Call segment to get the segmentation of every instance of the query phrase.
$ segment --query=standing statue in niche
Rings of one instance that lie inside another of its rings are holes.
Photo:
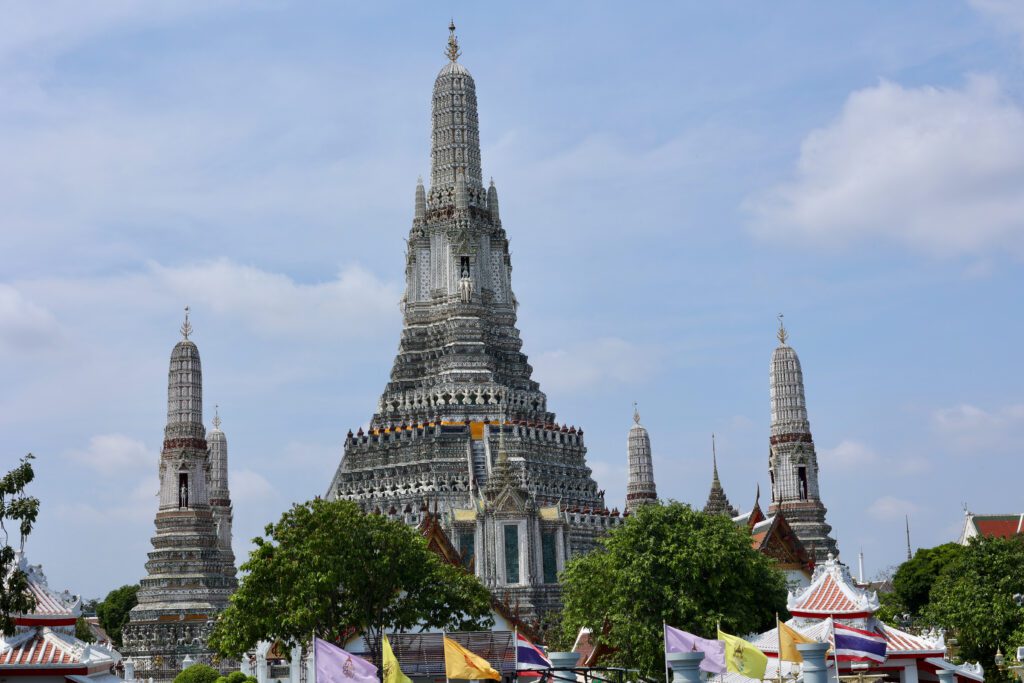
[[[183,481],[180,488],[179,493],[179,508],[187,508],[189,504],[188,499],[188,488],[187,481]]]

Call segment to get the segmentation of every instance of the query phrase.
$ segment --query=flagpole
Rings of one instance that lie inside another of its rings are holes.
[[[666,635],[667,631],[666,627],[667,625],[664,619],[663,622],[663,655],[664,661],[665,677],[666,683],[670,683],[669,674],[669,667],[667,659],[667,640]]]
[[[840,679],[839,672],[839,665],[837,653],[836,641],[836,637],[834,627],[835,624],[834,617],[830,617],[831,621],[831,625],[833,646],[833,655],[836,672],[836,679],[837,683]]]
[[[514,633],[513,646],[515,666],[514,669],[514,680],[518,680],[518,626],[516,623],[514,626]]]
[[[777,641],[778,645],[777,650],[777,671],[778,683],[783,683],[782,664],[781,623],[779,619],[778,612],[776,612],[775,615],[776,621]]]
[[[448,678],[447,657],[446,646],[445,648],[446,631],[442,630],[442,652],[445,669],[445,677],[446,683],[450,683],[450,680]]]

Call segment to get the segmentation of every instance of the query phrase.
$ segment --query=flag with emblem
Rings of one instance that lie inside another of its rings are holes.
[[[382,683],[412,683],[411,679],[404,674],[401,670],[397,658],[394,653],[388,638],[384,634],[382,642],[382,666],[383,672]]]
[[[487,660],[472,652],[462,646],[454,640],[444,636],[443,640],[445,661],[446,677],[450,679],[471,680],[479,680],[486,679],[501,680],[501,676],[491,665]]]
[[[366,660],[352,654],[339,647],[318,638],[314,638],[314,657],[316,677],[316,683],[378,683],[378,668]]]
[[[718,639],[725,642],[725,657],[727,670],[752,679],[763,679],[766,671],[768,660],[767,656],[752,644],[738,637],[724,633],[719,628],[718,633]]]

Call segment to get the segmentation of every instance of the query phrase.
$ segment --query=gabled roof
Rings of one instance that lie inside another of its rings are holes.
[[[108,668],[120,661],[120,656],[106,647],[88,644],[67,633],[43,626],[23,630],[16,635],[7,639],[0,638],[0,674],[7,673],[12,669],[35,669],[81,667],[85,669]]]
[[[26,625],[38,624],[43,622],[49,625],[55,625],[59,623],[73,623],[81,613],[81,599],[67,591],[58,593],[49,588],[46,577],[41,566],[29,564],[24,553],[19,551],[16,556],[13,570],[19,570],[25,574],[29,591],[34,599],[35,607],[31,613],[15,616],[15,623]]]
[[[987,538],[1009,538],[1024,532],[1024,513],[979,515],[967,511],[964,529],[959,540],[960,544],[966,544],[969,539],[975,536],[981,536]]]
[[[789,612],[795,616],[820,617],[833,616],[841,618],[849,618],[873,614],[880,607],[876,593],[856,587],[848,568],[830,554],[825,563],[817,565],[810,585],[789,594],[787,605]]]

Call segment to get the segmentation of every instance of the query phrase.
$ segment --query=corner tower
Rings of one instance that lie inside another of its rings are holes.
[[[609,512],[587,465],[582,430],[558,423],[533,375],[516,325],[518,303],[512,289],[509,239],[499,215],[498,193],[493,181],[485,188],[481,164],[476,84],[468,69],[458,61],[461,54],[452,24],[446,52],[447,59],[433,83],[430,188],[418,181],[404,261],[405,289],[400,302],[404,324],[391,373],[366,432],[361,428],[346,437],[343,457],[326,493],[327,497],[356,500],[365,511],[400,515],[420,509],[426,498],[440,509],[472,511],[483,498],[490,478],[496,470],[499,434],[503,435],[510,472],[537,509],[550,508],[564,520],[575,514],[582,522],[569,525],[568,546],[572,553],[589,551],[605,528],[621,519]],[[523,571],[514,579],[505,576],[493,590],[530,601],[531,572]],[[477,571],[495,561],[478,542],[473,550]]]
[[[221,429],[222,422],[219,416],[219,406],[216,406],[213,427],[208,434],[209,465],[210,477],[210,503],[213,514],[218,541],[218,547],[223,555],[225,570],[231,576],[235,575],[235,560],[232,547],[233,508],[231,502],[228,477],[228,446],[225,433]]]
[[[181,329],[182,337],[172,351],[168,376],[168,417],[159,465],[159,506],[155,519],[156,531],[146,565],[147,576],[141,580],[137,605],[131,610],[129,623],[124,628],[122,652],[134,660],[139,678],[151,678],[155,681],[170,681],[181,671],[184,658],[190,655],[193,661],[211,664],[217,661],[205,644],[218,614],[227,606],[229,597],[237,585],[234,566],[226,566],[224,553],[219,547],[211,496],[209,451],[202,416],[202,371],[198,348],[189,338],[192,331],[186,307],[186,317]],[[234,669],[231,662],[220,661],[216,664],[224,673]]]
[[[830,554],[838,555],[837,542],[830,536],[831,528],[825,521],[827,511],[820,498],[818,479],[818,462],[809,424],[801,365],[795,350],[786,343],[789,336],[779,315],[778,345],[772,355],[770,374],[771,422],[769,463],[772,497],[769,514],[782,511],[797,536],[818,562],[824,562]]]
[[[627,489],[625,511],[632,514],[639,505],[658,502],[657,493],[653,470],[652,453],[650,438],[648,432],[640,423],[640,415],[634,402],[633,425],[629,432],[627,446],[629,474]]]

